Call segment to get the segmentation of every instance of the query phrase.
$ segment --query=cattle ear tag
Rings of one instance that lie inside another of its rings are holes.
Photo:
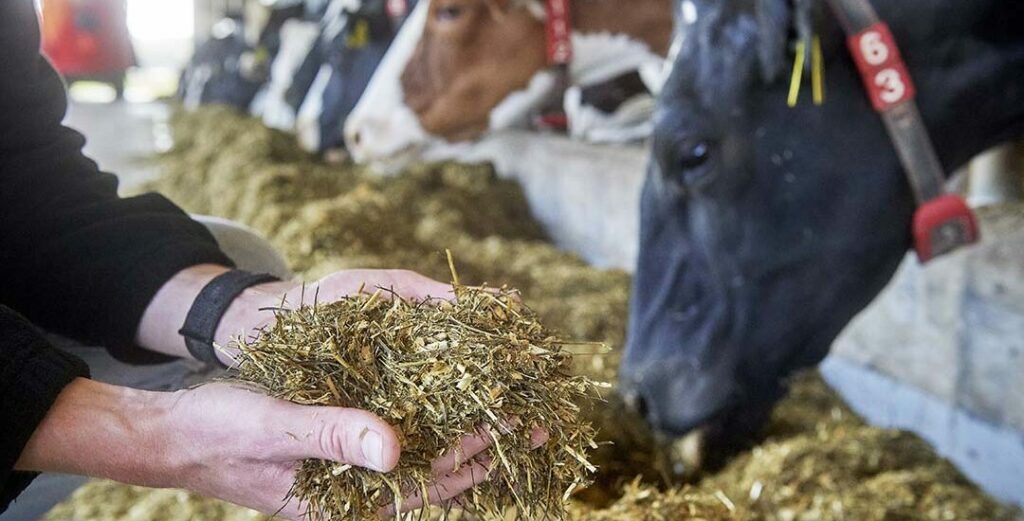
[[[366,46],[369,42],[369,24],[365,18],[359,18],[346,40],[346,46],[351,49],[360,49]]]
[[[810,61],[813,103],[817,106],[823,105],[824,99],[824,66],[819,35],[814,35],[809,50],[805,41],[799,40],[796,44],[794,63],[787,101],[788,107],[793,108],[797,106],[805,65]]]
[[[960,196],[949,194],[930,200],[919,206],[915,213],[913,223],[913,232],[916,252],[921,263],[924,264],[937,257],[953,251],[960,247],[975,243],[979,240],[980,235],[975,215]]]

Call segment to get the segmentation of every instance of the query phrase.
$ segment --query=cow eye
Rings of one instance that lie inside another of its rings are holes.
[[[704,140],[696,140],[682,143],[679,155],[679,161],[678,165],[685,171],[691,171],[697,169],[706,164],[711,155],[710,144]]]
[[[672,170],[676,173],[678,182],[689,190],[698,190],[711,182],[714,177],[715,169],[712,161],[713,157],[714,144],[709,140],[691,137],[677,140],[670,157],[674,157],[674,164]]]
[[[440,22],[449,22],[457,20],[463,13],[462,7],[457,5],[440,6],[435,13],[435,18]]]

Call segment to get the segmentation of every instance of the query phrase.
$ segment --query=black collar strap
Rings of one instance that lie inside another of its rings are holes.
[[[216,330],[224,313],[233,301],[246,289],[256,285],[281,280],[269,274],[256,274],[241,270],[231,270],[214,278],[202,289],[189,310],[184,324],[179,332],[184,338],[188,351],[194,358],[208,364],[226,367],[216,356],[214,341]]]
[[[918,207],[914,215],[913,232],[916,252],[922,263],[966,245],[978,242],[979,233],[975,216],[961,197],[944,192],[945,176],[914,100],[916,91],[888,25],[881,21],[868,0],[828,0],[847,35],[847,44],[859,70],[874,108],[882,117],[913,190]]]

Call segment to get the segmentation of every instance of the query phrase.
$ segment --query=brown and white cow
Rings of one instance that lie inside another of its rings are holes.
[[[346,125],[346,144],[356,161],[391,159],[439,141],[456,142],[477,138],[488,131],[520,125],[544,103],[549,101],[558,83],[556,73],[548,66],[544,0],[423,0],[399,34]],[[671,41],[673,27],[672,0],[575,0],[571,5],[573,58],[568,67],[569,83],[582,85],[608,79],[629,70],[659,71]]]

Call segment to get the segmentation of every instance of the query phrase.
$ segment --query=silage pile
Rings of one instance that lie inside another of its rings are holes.
[[[567,338],[608,342],[613,352],[577,357],[576,369],[596,379],[612,379],[623,337],[629,281],[626,273],[597,270],[546,242],[517,185],[498,179],[489,167],[422,163],[395,177],[378,178],[354,166],[326,166],[299,152],[290,138],[224,109],[210,108],[174,119],[175,149],[160,160],[166,175],[153,186],[190,211],[238,219],[266,235],[307,278],[350,267],[399,267],[412,269],[441,280],[449,280],[443,249],[454,250],[464,283],[516,286],[543,322]],[[776,408],[763,441],[716,473],[690,486],[664,485],[667,474],[651,433],[614,399],[591,413],[601,438],[618,444],[599,448],[592,458],[601,468],[595,486],[577,495],[570,507],[571,519],[600,521],[655,520],[875,521],[968,519],[1010,521],[1017,515],[981,493],[922,441],[912,435],[868,427],[813,374],[797,378],[790,396]],[[166,491],[155,492],[98,481],[84,487],[69,501],[51,512],[49,520],[177,519],[182,511],[217,503],[176,492],[177,504],[168,504]],[[140,505],[108,510],[133,514],[100,514],[95,506],[130,499]],[[225,506],[221,516],[202,519],[241,519],[249,511]],[[140,511],[150,493],[161,498],[160,510]]]
[[[176,146],[159,161],[165,175],[150,188],[165,194],[191,213],[221,216],[247,224],[268,238],[306,280],[345,268],[407,268],[443,281],[450,277],[444,253],[447,248],[455,253],[464,284],[506,285],[518,289],[544,322],[567,338],[601,341],[617,346],[622,344],[626,316],[622,311],[628,299],[629,277],[623,271],[590,269],[580,258],[552,247],[532,215],[521,189],[513,182],[499,179],[488,165],[417,164],[396,177],[379,177],[355,166],[326,165],[298,150],[292,137],[263,127],[224,108],[211,107],[195,113],[178,114],[172,122]],[[596,370],[613,376],[615,362],[598,357]]]

